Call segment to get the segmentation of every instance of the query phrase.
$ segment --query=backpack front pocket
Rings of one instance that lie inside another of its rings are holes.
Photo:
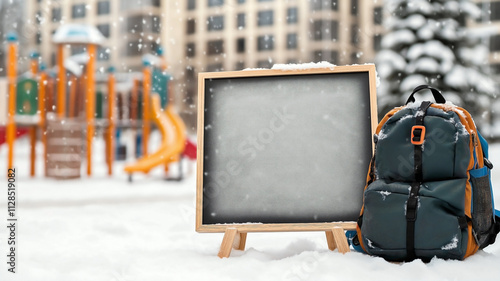
[[[464,198],[466,179],[449,180],[423,183],[420,187],[415,225],[414,243],[417,257],[430,259],[434,256],[449,258],[461,259],[465,253],[467,239],[467,226],[464,215],[464,202],[456,198]],[[368,253],[381,256],[389,260],[404,260],[407,254],[406,243],[407,231],[406,206],[409,195],[410,183],[400,182],[387,182],[383,180],[377,180],[368,186],[364,194],[364,213],[361,228],[363,243]]]

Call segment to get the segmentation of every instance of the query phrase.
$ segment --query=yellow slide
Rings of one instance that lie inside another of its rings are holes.
[[[140,159],[135,163],[128,165],[123,169],[128,173],[140,172],[147,173],[153,168],[159,165],[166,164],[179,160],[179,156],[184,150],[186,141],[185,130],[185,126],[182,120],[178,115],[174,113],[171,105],[167,106],[166,115],[162,110],[159,95],[152,95],[151,100],[151,110],[152,108],[151,117],[159,129],[162,135],[162,142],[159,149],[154,153],[146,156]]]

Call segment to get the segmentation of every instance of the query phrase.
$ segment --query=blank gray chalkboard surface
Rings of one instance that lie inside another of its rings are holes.
[[[340,225],[344,229],[353,229],[361,208],[363,190],[373,147],[372,136],[377,124],[375,68],[373,64],[353,66],[336,66],[331,69],[265,70],[207,73],[199,73],[197,205],[196,230],[200,232],[227,232],[229,228],[241,233],[256,231],[287,231],[328,230]]]

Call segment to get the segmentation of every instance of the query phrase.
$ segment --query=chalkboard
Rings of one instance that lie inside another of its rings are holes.
[[[223,232],[229,225],[238,227],[244,231],[321,230],[325,224],[336,222],[354,222],[358,218],[362,202],[362,194],[373,149],[372,136],[377,124],[375,69],[374,65],[338,66],[331,69],[265,70],[207,73],[199,73],[197,213],[196,230],[202,232]]]

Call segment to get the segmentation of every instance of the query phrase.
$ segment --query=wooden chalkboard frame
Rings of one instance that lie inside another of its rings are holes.
[[[356,222],[302,223],[281,223],[277,224],[269,223],[229,224],[203,224],[203,180],[204,130],[205,86],[206,79],[227,78],[261,77],[274,76],[297,75],[320,74],[339,74],[357,72],[363,72],[368,73],[370,98],[371,134],[372,136],[378,123],[376,97],[376,74],[375,65],[371,64],[365,65],[337,66],[330,68],[321,68],[290,70],[270,69],[222,72],[211,72],[199,73],[198,80],[198,125],[197,130],[198,138],[197,161],[197,181],[196,204],[196,231],[204,233],[226,233],[224,240],[229,236],[230,242],[238,232],[241,240],[239,248],[244,247],[245,240],[247,232],[275,232],[298,231],[326,231],[329,248],[333,250],[335,246],[331,230],[336,229],[352,230],[356,228]],[[219,253],[220,257],[228,255]],[[233,233],[228,234],[228,230],[235,232]],[[224,245],[220,248],[222,253]],[[372,143],[372,151],[374,146]]]

